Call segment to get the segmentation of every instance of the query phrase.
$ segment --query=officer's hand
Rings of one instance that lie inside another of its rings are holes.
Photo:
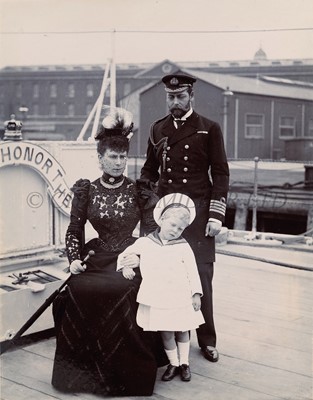
[[[209,221],[206,226],[206,228],[205,235],[213,237],[219,234],[221,230],[222,226],[222,223],[219,221]]]
[[[73,274],[78,274],[85,271],[86,269],[86,265],[81,265],[82,261],[77,259],[73,261],[70,266],[70,272]]]

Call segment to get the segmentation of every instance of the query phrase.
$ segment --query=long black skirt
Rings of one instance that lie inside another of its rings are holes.
[[[117,254],[108,253],[99,248],[92,247],[96,250],[96,255],[91,258],[86,271],[71,278],[67,288],[55,301],[53,305],[53,313],[56,331],[56,349],[53,369],[52,384],[58,390],[69,392],[87,392],[112,396],[150,396],[153,392],[158,367],[165,365],[168,361],[163,349],[161,339],[157,333],[145,332],[136,324],[136,317],[137,307],[136,298],[141,280],[138,268],[136,272],[136,277],[132,280],[125,279],[122,274],[116,271],[116,264]]]

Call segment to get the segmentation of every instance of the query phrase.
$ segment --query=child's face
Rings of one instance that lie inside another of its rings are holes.
[[[179,238],[184,230],[188,225],[188,224],[185,219],[177,215],[169,215],[162,218],[160,224],[160,231],[159,235],[161,239],[166,240],[173,240]]]

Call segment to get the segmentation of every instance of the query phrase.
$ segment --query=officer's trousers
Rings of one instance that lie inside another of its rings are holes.
[[[213,289],[212,284],[214,269],[214,265],[213,261],[208,263],[197,263],[199,273],[202,286],[203,294],[201,298],[201,310],[204,317],[205,323],[201,325],[197,330],[197,335],[199,347],[203,347],[210,346],[216,347],[216,334],[214,322],[213,311]]]

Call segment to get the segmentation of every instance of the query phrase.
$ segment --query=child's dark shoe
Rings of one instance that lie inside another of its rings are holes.
[[[161,381],[171,381],[175,376],[179,374],[179,372],[180,368],[176,366],[169,364],[161,379],[163,380]]]
[[[191,380],[191,373],[189,365],[185,364],[182,364],[180,367],[180,372],[181,380],[186,382]]]

